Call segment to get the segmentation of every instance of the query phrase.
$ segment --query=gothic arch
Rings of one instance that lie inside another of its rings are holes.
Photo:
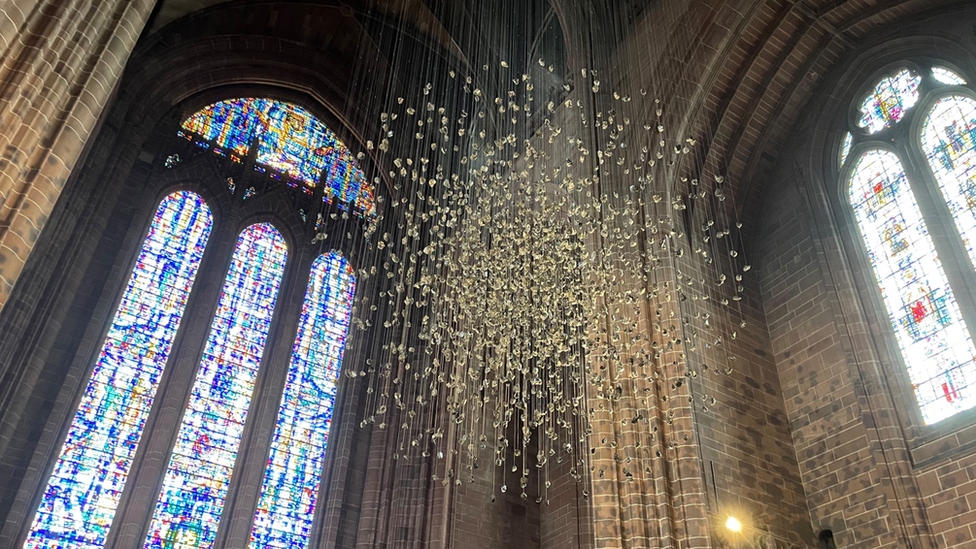
[[[834,429],[850,429],[880,450],[871,453],[874,465],[866,467],[881,479],[871,489],[886,501],[884,514],[904,526],[891,538],[922,547],[935,547],[935,538],[917,476],[941,460],[954,459],[971,450],[954,446],[954,437],[974,416],[953,418],[926,428],[917,409],[910,380],[901,364],[892,329],[848,201],[847,186],[856,155],[870,147],[863,143],[850,151],[846,165],[841,166],[840,153],[846,131],[854,131],[851,118],[868,87],[896,66],[934,61],[958,71],[971,83],[976,65],[976,44],[951,23],[963,13],[973,14],[973,6],[940,7],[917,20],[903,22],[884,32],[868,35],[860,45],[834,62],[802,108],[807,112],[791,129],[792,136],[780,146],[784,152],[768,175],[753,183],[744,200],[761,202],[765,220],[750,241],[760,250],[790,240],[801,243],[790,257],[799,262],[786,267],[778,252],[762,252],[767,277],[778,263],[781,270],[810,272],[811,295],[829,320],[811,321],[808,329],[830,335],[834,346],[821,371],[808,372],[806,360],[788,355],[776,359],[782,375],[797,375],[797,364],[803,364],[803,376],[793,389],[802,393],[786,403],[792,422],[798,422],[794,436],[813,436],[813,417],[821,417]],[[897,134],[899,154],[907,138],[941,90],[923,90],[910,115],[912,119],[878,134],[884,142]],[[807,497],[815,526],[838,531],[843,544],[847,527],[824,513],[821,501]],[[839,390],[812,402],[805,390],[830,386]],[[797,208],[795,220],[785,224],[777,208]],[[771,334],[782,320],[780,313],[767,310]],[[944,263],[958,261],[957,257],[939,254]],[[790,347],[789,353],[802,353],[803,343]],[[963,287],[953,283],[956,292],[970,292],[968,283]],[[778,222],[780,235],[767,233]],[[770,292],[778,283],[767,278]],[[906,170],[915,170],[903,157]]]
[[[240,220],[228,219],[229,200],[214,180],[213,162],[203,157],[191,165],[178,166],[162,180],[152,175],[166,159],[165,139],[176,130],[181,116],[219,98],[260,94],[300,103],[325,122],[356,151],[363,135],[373,131],[364,120],[374,120],[348,96],[351,60],[316,54],[315,48],[274,37],[232,36],[194,38],[184,35],[176,48],[165,33],[133,55],[114,104],[108,108],[97,137],[90,144],[84,167],[74,171],[39,242],[46,253],[33,255],[16,293],[20,296],[44,296],[39,300],[21,301],[22,307],[7,307],[0,323],[4,325],[3,372],[16,372],[0,398],[0,411],[11,418],[28,409],[49,410],[48,428],[35,447],[4,462],[3,478],[23,478],[20,491],[0,502],[0,516],[7,520],[0,533],[3,543],[22,536],[24,515],[36,508],[36,488],[46,475],[24,474],[29,465],[44,471],[63,434],[79,383],[84,383],[88,359],[114,309],[119,281],[126,276],[138,238],[122,235],[138,233],[158,197],[171,190],[193,188],[205,195],[219,223],[236,225],[273,218],[293,251],[308,240],[296,211],[282,198],[262,206],[243,204]],[[358,419],[355,411],[341,415],[333,427],[334,443],[327,448],[330,455],[348,450],[352,437],[340,433]],[[6,424],[0,434],[0,455],[7,451],[10,440],[30,430],[27,420],[40,424],[36,412],[19,424]],[[306,251],[289,260],[288,270],[310,268],[314,255]],[[356,406],[358,384],[351,381],[348,394],[341,394],[337,407]],[[291,295],[291,311],[297,294],[304,294],[306,280],[281,288],[282,296]],[[297,316],[278,329],[278,339],[293,337]],[[321,485],[344,484],[345,477],[332,480],[327,465]],[[114,263],[104,263],[106,246],[120,250]],[[220,261],[207,257],[201,269],[221,270]],[[93,321],[81,322],[78,311],[94,307]],[[324,502],[327,512],[338,513],[344,501]],[[213,301],[215,288],[208,288],[195,301]],[[191,303],[187,315],[200,314],[209,306]],[[336,535],[337,519],[320,534],[328,538]],[[128,525],[120,525],[117,536],[133,536]],[[346,256],[355,266],[356,258],[351,246]],[[312,58],[322,59],[324,64],[309,66]],[[68,331],[52,328],[64,324],[72,326]],[[225,55],[213,55],[215,44]],[[226,536],[247,536],[234,530]],[[277,346],[290,349],[291,341]],[[279,371],[276,383],[284,382]]]

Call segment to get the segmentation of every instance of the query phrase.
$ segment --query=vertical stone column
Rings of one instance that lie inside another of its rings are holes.
[[[606,300],[597,307],[591,328],[592,340],[589,378],[590,452],[594,539],[596,549],[661,549],[679,547],[687,549],[712,547],[708,531],[708,513],[693,398],[689,374],[681,288],[676,250],[682,237],[677,236],[670,204],[663,206],[649,200],[638,204],[637,225],[643,229],[627,232],[627,223],[635,214],[609,216],[604,223],[611,230],[593,236],[589,245],[616,274],[604,282]],[[627,181],[603,166],[604,181]],[[611,240],[607,234],[623,235]]]
[[[656,364],[648,364],[647,371],[659,372],[660,378],[654,384],[637,381],[629,375],[641,357],[655,354],[635,346],[614,357],[606,357],[603,382],[592,386],[597,391],[590,444],[594,451],[591,456],[595,539],[596,548],[605,549],[687,547],[709,547],[707,513],[693,413],[687,384],[677,389],[662,387],[682,378],[680,350],[673,350],[662,353]],[[642,317],[638,323],[645,334],[656,334],[652,320]],[[677,306],[671,302],[664,306],[665,311]],[[662,294],[673,290],[662,286]],[[656,303],[649,301],[648,306],[654,307]]]
[[[0,310],[5,303],[69,175],[77,162],[153,8],[154,0],[5,0],[0,3],[0,183]]]

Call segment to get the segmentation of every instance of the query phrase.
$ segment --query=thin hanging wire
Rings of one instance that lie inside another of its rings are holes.
[[[379,202],[377,218],[362,221],[364,238],[357,273],[361,289],[354,319],[368,359],[346,373],[368,382],[363,425],[388,433],[397,462],[418,463],[434,482],[449,487],[472,481],[486,467],[497,490],[546,505],[553,471],[566,462],[585,499],[593,482],[612,473],[625,483],[654,483],[681,446],[695,442],[683,418],[713,411],[724,376],[734,373],[735,341],[745,327],[741,306],[747,265],[723,160],[704,154],[715,138],[692,102],[697,90],[695,13],[685,2],[608,2],[590,14],[558,14],[548,2],[428,2],[423,10],[405,1],[373,4],[355,15],[365,28],[364,44],[382,51],[387,67],[384,90],[369,89],[378,76],[365,68],[355,74],[352,111],[376,114],[360,155]],[[658,510],[648,499],[642,506],[649,521]],[[669,33],[644,31],[651,23]],[[561,28],[563,16],[578,27]],[[409,515],[409,507],[390,510]]]

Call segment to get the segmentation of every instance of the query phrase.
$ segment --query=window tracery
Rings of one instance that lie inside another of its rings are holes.
[[[206,274],[225,280],[215,314],[205,319],[210,328],[184,413],[169,433],[177,432],[151,518],[146,518],[144,547],[213,547],[233,476],[252,398],[279,400],[274,438],[264,443],[269,456],[251,528],[251,547],[308,546],[356,283],[351,266],[339,251],[321,254],[301,276],[310,277],[285,385],[280,393],[255,395],[255,384],[276,307],[278,289],[287,278],[284,267],[288,255],[282,234],[271,223],[256,223],[240,234],[227,272]],[[166,197],[159,207],[72,426],[36,514],[25,547],[69,546],[90,549],[105,548],[135,453],[214,222],[201,196],[182,190]],[[232,204],[263,202],[276,178],[305,199],[291,202],[304,224],[319,233],[337,215],[321,205],[332,203],[368,219],[375,211],[372,193],[352,155],[332,133],[302,108],[268,99],[240,99],[216,103],[189,118],[178,134],[195,146],[160,161],[163,172],[176,173],[206,151],[227,158],[229,168],[218,177],[220,190],[239,197]]]
[[[865,128],[870,133],[876,133],[897,123],[903,119],[907,111],[915,105],[919,98],[919,85],[922,78],[908,69],[901,69],[893,76],[882,78],[875,86],[872,91],[864,100],[860,108],[861,114],[858,127]]]
[[[956,73],[948,68],[936,66],[932,68],[932,75],[941,84],[962,86],[967,84],[966,80]]]
[[[959,233],[963,247],[957,252],[969,256],[970,269],[958,276],[973,278],[976,255],[976,167],[976,100],[962,92],[946,94],[944,86],[965,86],[964,78],[944,67],[933,66],[930,81],[905,68],[893,76],[880,79],[873,92],[860,106],[860,126],[867,129],[867,136],[844,138],[840,146],[841,161],[854,146],[859,151],[853,166],[846,170],[849,200],[921,414],[924,424],[933,424],[976,406],[976,351],[960,299],[960,288],[952,288],[961,279],[951,280],[937,251],[956,253],[955,242],[951,237],[938,247],[929,230],[930,224],[945,224],[941,214],[924,213],[915,191],[928,185],[940,190],[920,195],[926,200],[935,199],[928,211],[935,212],[947,207],[952,223],[945,230]],[[872,142],[871,134],[903,122],[909,112],[926,94],[936,97],[925,101],[919,130],[907,143],[896,134],[894,150],[881,142]],[[933,177],[910,180],[901,155],[924,155]],[[972,307],[970,294],[963,292],[961,296]]]
[[[293,185],[300,184],[308,190],[324,185],[326,200],[349,206],[359,215],[370,216],[375,214],[373,192],[352,154],[336,135],[307,110],[299,106],[267,98],[241,98],[219,102],[205,107],[184,121],[180,135],[193,142],[193,133],[197,136],[196,144],[237,162],[242,162],[256,141],[255,159],[258,165],[255,169],[266,172]]]

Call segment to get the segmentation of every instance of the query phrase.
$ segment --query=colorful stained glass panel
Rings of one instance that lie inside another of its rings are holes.
[[[250,226],[240,235],[212,325],[209,337],[164,479],[161,493],[156,505],[145,548],[209,548],[213,545],[242,434],[284,269],[287,253],[283,238],[273,226],[263,223]]]
[[[976,404],[969,384],[976,374],[976,349],[962,316],[900,161],[893,152],[872,149],[859,157],[850,183],[850,200],[872,264],[924,421],[929,425]]]
[[[313,265],[270,451],[270,455],[251,534],[250,548],[276,547],[302,549],[308,545],[336,392],[336,381],[339,374],[355,289],[355,281],[351,267],[340,254],[331,253],[318,257]]]
[[[965,96],[948,96],[937,101],[925,119],[922,129],[922,147],[959,231],[972,261],[976,265],[976,200],[976,101]]]
[[[261,125],[263,102],[257,103],[247,100],[233,100],[220,102],[208,106],[188,118],[182,125],[183,130],[195,133],[205,140],[230,149],[242,156],[247,154],[253,140]]]
[[[137,446],[184,311],[185,305],[211,231],[212,219],[209,209],[198,195],[188,192],[178,192],[166,197],[160,204],[105,341],[43,496],[24,547],[29,549],[63,547],[84,549],[104,547]]]
[[[966,85],[965,79],[949,69],[942,67],[934,67],[932,70],[932,74],[936,81],[948,85]]]
[[[919,92],[918,87],[921,81],[921,77],[913,74],[907,69],[903,69],[895,75],[881,79],[876,85],[874,89],[865,99],[860,108],[861,114],[859,126],[867,129],[869,133],[875,133],[893,125],[898,122],[904,117],[906,112],[916,104],[919,98]]]
[[[254,139],[258,138],[257,162],[313,188],[324,181],[325,198],[353,206],[356,212],[371,216],[376,212],[372,190],[352,154],[336,135],[303,107],[266,98],[242,98],[219,102],[209,106],[189,117],[183,124],[183,129],[197,134],[204,139],[233,150],[242,155],[246,154]]]

